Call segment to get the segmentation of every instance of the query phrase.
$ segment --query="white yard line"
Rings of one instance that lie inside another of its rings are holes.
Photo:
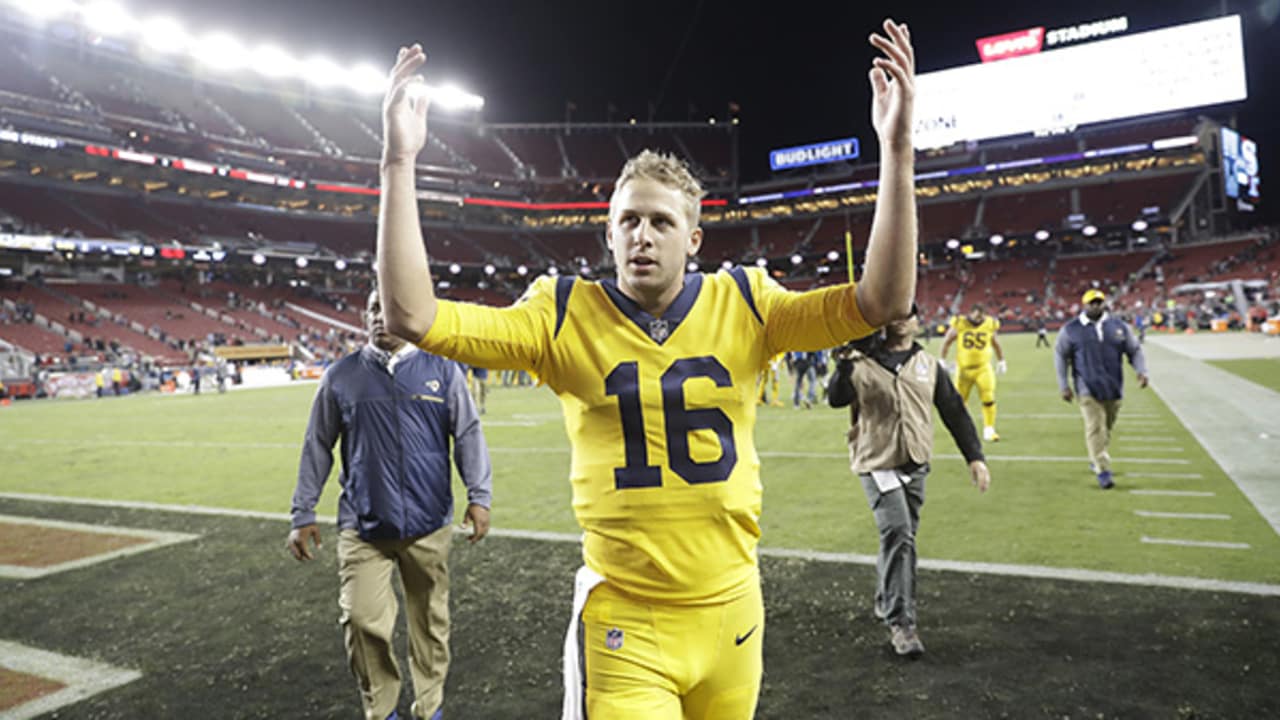
[[[1200,473],[1174,473],[1152,472],[1126,472],[1121,474],[1123,477],[1130,478],[1172,479],[1202,479],[1204,476]]]
[[[62,689],[0,712],[0,718],[7,720],[25,720],[43,715],[138,679],[142,675],[138,671],[115,667],[104,663],[50,652],[7,641],[0,640],[0,665],[14,671],[56,681],[66,686]]]
[[[1280,584],[1272,584],[1150,574],[1135,574],[1072,568],[930,559],[918,560],[920,567],[935,570],[1034,578],[1214,591],[1280,597]],[[274,519],[286,523],[291,519],[288,513],[249,512],[230,509],[173,505],[14,493],[0,493],[0,498],[79,505],[99,506],[183,513],[197,512],[201,514]],[[794,558],[814,561],[875,566],[876,557],[867,555],[762,547],[759,551],[761,555],[778,558]],[[581,543],[581,534],[495,528],[489,534],[499,537],[555,542]],[[331,516],[322,516],[317,521],[331,524],[335,519]]]
[[[1118,435],[1117,439],[1121,441],[1150,442],[1163,443],[1173,443],[1180,442],[1179,439],[1167,436],[1150,436],[1128,435]]]
[[[1158,452],[1181,453],[1185,453],[1185,448],[1180,447],[1162,446],[1126,446],[1122,450],[1133,452]]]
[[[1230,520],[1231,516],[1227,514],[1209,513],[1182,513],[1141,510],[1134,510],[1134,514],[1140,517],[1167,519],[1217,520],[1221,521]]]
[[[1141,536],[1141,542],[1149,544],[1161,544],[1190,547],[1196,547],[1222,549],[1250,549],[1252,546],[1247,543],[1208,541],[1185,540],[1179,539],[1157,538],[1145,536]]]
[[[1165,496],[1188,497],[1212,497],[1217,494],[1213,492],[1203,491],[1156,490],[1129,490],[1129,494],[1148,496]]]

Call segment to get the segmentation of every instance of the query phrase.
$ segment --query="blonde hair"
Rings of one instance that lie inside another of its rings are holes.
[[[660,153],[646,149],[628,160],[621,171],[614,185],[613,194],[610,199],[610,210],[611,216],[613,211],[613,200],[627,183],[638,178],[653,180],[680,192],[687,202],[688,208],[686,214],[690,222],[690,228],[696,228],[699,224],[701,201],[706,193],[701,184],[691,171],[686,162],[672,154]]]

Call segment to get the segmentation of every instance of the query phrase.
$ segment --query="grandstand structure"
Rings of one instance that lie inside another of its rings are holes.
[[[196,66],[96,35],[70,22],[37,29],[16,18],[0,33],[0,254],[0,300],[7,320],[29,316],[33,321],[0,325],[2,342],[40,356],[86,354],[102,357],[118,346],[165,363],[190,362],[193,346],[225,344],[288,344],[307,359],[336,356],[358,332],[361,293],[369,287],[378,202],[379,108],[369,97],[317,92],[305,83],[259,77],[226,79]],[[1084,287],[1105,286],[1139,308],[1165,302],[1176,282],[1212,280],[1244,263],[1204,264],[1246,255],[1249,271],[1274,284],[1280,265],[1269,234],[1240,234],[1221,194],[1220,122],[1182,111],[1018,138],[956,144],[920,153],[916,163],[921,239],[920,304],[931,317],[944,317],[966,302],[983,301],[1009,326],[1064,318]],[[598,278],[613,272],[604,239],[610,185],[626,158],[647,147],[686,159],[709,189],[702,213],[707,240],[692,266],[709,271],[735,263],[760,265],[790,288],[845,282],[870,234],[877,170],[875,164],[843,164],[832,174],[790,174],[750,183],[740,177],[737,122],[489,123],[476,113],[433,117],[418,173],[422,221],[441,294],[496,305],[512,301],[536,274],[570,272]]]

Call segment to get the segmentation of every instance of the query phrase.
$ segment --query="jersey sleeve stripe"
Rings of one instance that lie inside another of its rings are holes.
[[[729,273],[736,283],[740,292],[757,320],[763,325],[763,320],[756,306],[754,298],[745,269],[742,266],[738,265],[730,269]]]
[[[553,334],[553,339],[557,338],[567,314],[567,307],[576,279],[574,276],[561,276],[557,281],[555,296],[556,314],[555,328]]]

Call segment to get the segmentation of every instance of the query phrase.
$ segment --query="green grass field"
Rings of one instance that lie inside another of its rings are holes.
[[[1280,539],[1159,399],[1131,382],[1112,445],[1118,488],[1102,493],[1087,468],[1078,409],[1058,398],[1049,350],[1034,351],[1032,335],[1011,335],[1004,339],[1011,372],[998,381],[1000,443],[987,444],[994,484],[985,496],[972,489],[954,443],[939,422],[934,446],[939,458],[930,477],[919,542],[921,557],[1280,583]],[[297,449],[307,420],[314,384],[279,389],[176,397],[154,395],[87,401],[19,403],[0,412],[0,436],[5,437],[6,461],[0,491],[50,494],[287,512],[296,473]],[[765,488],[762,545],[769,547],[874,554],[878,537],[859,483],[849,472],[843,438],[847,415],[824,407],[807,410],[767,407],[761,410],[756,434]],[[546,388],[492,388],[485,427],[495,470],[494,527],[569,532],[578,530],[569,504],[568,453],[557,400]],[[1143,536],[1250,544],[1247,551],[1146,544]],[[1230,516],[1229,522],[1135,516],[1137,510],[1165,513],[1204,513]],[[1213,492],[1213,497],[1132,495],[1129,490],[1189,490]],[[319,512],[335,512],[337,479],[328,484]],[[979,408],[976,393],[969,403],[976,418]]]
[[[1093,575],[1073,580],[961,571],[921,570],[918,594],[926,656],[913,664],[892,656],[884,629],[870,612],[875,569],[864,564],[766,556],[761,561],[768,621],[759,718],[1208,718],[1280,716],[1280,700],[1271,688],[1280,668],[1271,629],[1280,625],[1277,597],[1098,581]],[[139,670],[139,680],[46,715],[67,719],[356,717],[360,705],[341,650],[332,527],[315,563],[300,566],[284,550],[286,521],[0,497],[0,515],[193,533],[197,540],[31,580],[0,579],[0,640]],[[1050,353],[1032,349],[1033,336],[1004,338],[1011,370],[999,383],[1001,443],[988,446],[994,482],[986,496],[972,489],[950,438],[939,427],[919,542],[921,558],[1280,583],[1280,539],[1153,392],[1130,389],[1113,444],[1119,487],[1101,492],[1086,467],[1079,411],[1058,399]],[[0,492],[288,512],[299,448],[315,385],[198,396],[144,396],[87,401],[22,402],[0,409]],[[560,651],[580,548],[575,543],[495,536],[473,547],[459,542],[451,558],[454,658],[446,687],[445,716],[453,720],[557,717],[560,703]],[[843,411],[763,408],[757,430],[765,487],[763,547],[872,555],[877,535],[860,486],[847,470]],[[569,505],[568,454],[557,401],[546,389],[492,389],[485,419],[495,466],[495,528],[577,532]],[[1248,550],[1147,544],[1142,537],[1248,543]],[[1138,516],[1135,510],[1229,516],[1228,520]],[[338,487],[331,481],[319,511],[333,514]],[[1139,495],[1130,490],[1183,490],[1213,495]]]
[[[1213,365],[1257,384],[1280,393],[1280,358],[1255,358],[1253,359],[1223,360],[1208,361]]]

